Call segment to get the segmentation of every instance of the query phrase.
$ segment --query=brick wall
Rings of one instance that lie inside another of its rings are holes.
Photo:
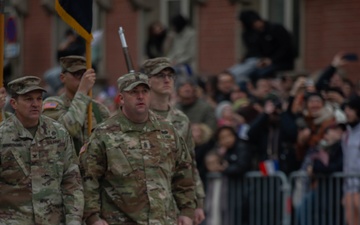
[[[235,6],[230,4],[229,1],[223,0],[222,1],[216,0],[208,0],[204,6],[200,6],[198,10],[198,67],[199,73],[211,74],[219,72],[230,66],[235,62],[236,54],[236,38],[235,30],[238,25],[236,18],[237,11]]]
[[[335,54],[340,51],[357,52],[360,56],[360,22],[359,18],[360,14],[360,1],[356,0],[305,0],[305,53],[304,57],[305,61],[305,68],[310,71],[315,71],[323,68],[330,63]],[[360,62],[345,66],[345,69],[348,73],[350,78],[357,81],[359,80],[360,68]]]
[[[135,12],[128,1],[117,1],[113,3],[113,7],[107,15],[105,29],[105,50],[106,54],[105,63],[105,77],[109,79],[110,84],[116,85],[116,81],[119,76],[127,73],[127,69],[126,65],[118,32],[119,26],[123,27],[127,43],[134,66],[136,66],[137,52],[137,38],[138,14],[136,10]]]
[[[15,74],[15,76],[24,75],[33,75],[42,77],[44,71],[50,68],[51,64],[52,56],[51,46],[52,38],[51,39],[52,22],[53,20],[51,15],[46,12],[39,2],[33,2],[33,4],[28,4],[29,9],[29,13],[24,22],[24,42],[22,46],[24,55],[23,66],[23,74]]]

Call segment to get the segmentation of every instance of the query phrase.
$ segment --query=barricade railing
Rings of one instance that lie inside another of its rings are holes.
[[[218,225],[222,224],[233,225],[265,225],[290,225],[290,212],[288,209],[288,201],[290,194],[290,187],[286,176],[283,172],[278,172],[273,175],[264,177],[259,171],[252,171],[247,173],[242,178],[228,177],[222,176],[219,174],[209,174],[207,181],[207,191],[206,206],[207,218],[206,225]]]
[[[287,176],[281,172],[277,172],[270,176],[264,176],[258,171],[251,171],[240,177],[223,176],[219,173],[215,173],[209,174],[207,181],[207,196],[205,202],[205,209],[207,216],[206,225],[318,225],[360,225],[360,221],[355,217],[360,214],[360,209],[357,211],[352,210],[351,213],[345,211],[342,203],[344,182],[354,183],[355,178],[358,182],[360,188],[360,174],[354,174],[334,173],[330,175],[322,175],[310,176],[305,172],[296,171]],[[360,199],[350,199],[350,210],[354,204],[359,204],[360,200]],[[346,222],[346,217],[350,218],[351,222]]]
[[[321,175],[319,174],[310,176],[304,171],[295,171],[289,177],[289,182],[291,187],[292,203],[293,208],[291,221],[293,225],[342,225],[347,224],[356,225],[360,225],[360,221],[354,221],[355,216],[360,214],[359,210],[354,212],[356,199],[351,199],[346,210],[343,206],[344,188],[344,184],[349,181],[360,180],[360,174],[345,174],[340,172],[327,175]],[[348,219],[346,219],[346,213],[348,213]]]
[[[245,177],[245,185],[251,188],[255,188],[249,196],[250,197],[249,206],[250,217],[249,224],[252,225],[261,225],[265,224],[272,225],[288,225],[290,221],[290,217],[289,212],[287,209],[288,206],[287,201],[290,195],[290,189],[288,183],[287,178],[285,174],[281,172],[276,172],[275,174],[268,176],[263,176],[260,172],[256,171],[252,171],[247,173]]]

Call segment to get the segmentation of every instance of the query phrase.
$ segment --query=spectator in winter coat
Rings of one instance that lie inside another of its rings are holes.
[[[343,169],[344,173],[349,174],[356,174],[360,173],[360,163],[359,165],[360,157],[360,114],[360,96],[355,96],[349,100],[345,107],[345,112],[347,119],[347,125],[346,132],[343,136],[342,141],[342,145],[344,157]],[[346,220],[348,225],[352,225],[359,224],[360,220],[359,209],[360,211],[360,179],[357,177],[351,177],[346,179],[345,180],[344,189],[345,195],[343,199],[343,203],[345,208],[345,214]]]
[[[239,18],[243,27],[242,40],[246,48],[246,53],[243,58],[242,63],[236,65],[230,68],[229,70],[234,76],[238,82],[247,76],[255,80],[261,77],[268,77],[274,75],[275,72],[282,70],[289,70],[293,69],[295,56],[291,35],[282,25],[268,22],[262,19],[257,12],[250,10],[240,11]]]
[[[276,160],[279,162],[280,170],[286,173],[289,173],[297,169],[300,165],[295,156],[294,144],[296,143],[297,131],[296,123],[288,112],[282,110],[280,101],[277,97],[273,96],[265,100],[263,112],[257,116],[250,126],[248,133],[249,142],[253,144],[258,157],[259,162],[270,159]]]

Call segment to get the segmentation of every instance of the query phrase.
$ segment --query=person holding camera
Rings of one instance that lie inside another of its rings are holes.
[[[254,120],[250,125],[248,133],[249,142],[253,145],[257,153],[259,162],[261,162],[269,159],[278,161],[280,170],[286,173],[290,173],[298,168],[299,164],[296,160],[293,147],[296,141],[297,133],[297,129],[296,124],[290,114],[286,111],[282,110],[282,104],[278,97],[274,95],[270,95],[264,99],[263,104],[262,111]]]
[[[344,78],[345,74],[342,69],[345,66],[350,63],[352,63],[358,61],[358,57],[356,54],[352,53],[338,52],[334,57],[330,65],[325,68],[319,76],[319,77],[316,83],[316,88],[319,92],[325,89],[330,87],[333,88],[339,88],[343,90],[345,85],[344,84]]]

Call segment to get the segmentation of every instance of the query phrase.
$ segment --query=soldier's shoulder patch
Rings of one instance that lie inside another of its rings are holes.
[[[58,105],[58,103],[56,102],[47,102],[43,105],[43,109],[55,109]]]

